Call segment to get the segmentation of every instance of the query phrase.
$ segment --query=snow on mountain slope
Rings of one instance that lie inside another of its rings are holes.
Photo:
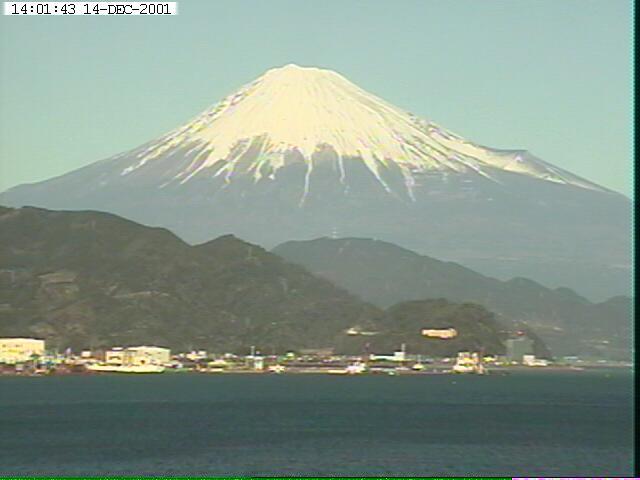
[[[341,183],[347,180],[343,161],[348,158],[361,160],[388,192],[390,188],[384,180],[383,171],[391,166],[400,168],[409,197],[413,198],[414,174],[427,172],[460,173],[474,172],[492,180],[493,170],[502,170],[553,182],[597,190],[603,188],[540,160],[525,151],[496,150],[471,143],[433,123],[418,118],[363,90],[335,72],[317,68],[305,68],[291,64],[283,67],[272,69],[226,98],[185,125],[144,146],[115,158],[127,157],[132,160],[121,170],[121,175],[128,175],[180,150],[189,162],[160,186],[172,183],[184,183],[199,175],[222,177],[228,183],[238,174],[251,174],[255,180],[272,179],[286,163],[287,154],[298,152],[306,164],[307,172],[303,200],[309,189],[309,177],[316,163],[331,158],[337,159]],[[317,155],[327,151],[333,152],[333,156]],[[237,168],[242,159],[243,169]]]
[[[506,279],[515,276],[531,278],[547,285],[568,286],[599,299],[628,292],[629,286],[630,218],[631,204],[626,197],[598,186],[540,160],[525,150],[496,150],[469,142],[437,125],[402,110],[365,91],[333,71],[291,65],[270,70],[182,127],[139,147],[45,181],[17,186],[0,194],[0,204],[19,207],[27,205],[66,210],[89,209],[114,213],[144,224],[168,228],[187,241],[195,244],[228,233],[269,248],[286,241],[311,239],[332,234],[351,237],[378,238],[433,257],[456,261],[486,274]]]

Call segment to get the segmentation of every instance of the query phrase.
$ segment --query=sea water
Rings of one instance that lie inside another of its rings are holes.
[[[633,468],[632,375],[629,369],[599,369],[569,372],[540,370],[502,375],[417,375],[373,376],[196,374],[122,375],[47,377],[0,377],[0,475],[235,475],[258,476],[285,475],[348,476],[631,476]]]

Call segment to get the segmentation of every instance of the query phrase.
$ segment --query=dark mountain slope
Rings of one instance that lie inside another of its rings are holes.
[[[59,345],[100,346],[122,343],[156,343],[186,348],[204,345],[221,349],[241,349],[257,342],[278,349],[331,344],[336,334],[352,322],[369,322],[382,313],[323,279],[316,278],[300,267],[288,263],[258,247],[229,236],[193,248],[164,229],[145,227],[109,214],[93,212],[55,212],[33,208],[23,208],[18,210],[4,209],[0,217],[1,278],[0,301],[3,305],[0,315],[0,331],[2,335],[30,333],[46,337]]]
[[[409,324],[390,309],[389,315],[306,270],[260,248],[228,235],[197,246],[188,245],[167,230],[143,226],[106,213],[92,212],[58,212],[29,207],[14,209],[0,208],[0,336],[37,336],[45,339],[51,348],[91,348],[132,344],[157,344],[179,349],[204,348],[215,351],[247,351],[253,344],[267,352],[291,349],[333,346],[344,352],[361,352],[360,338],[354,339],[344,332],[355,325],[381,332],[379,348],[397,348],[400,342],[409,342],[416,351],[435,354],[444,352],[442,345],[435,349],[427,346],[419,331],[441,317],[461,332],[461,341],[449,344],[448,348],[470,349],[481,345],[488,351],[501,352],[506,330],[495,321],[491,313],[476,305],[457,306],[446,301],[426,302],[411,309],[417,314]]]
[[[514,331],[497,320],[495,315],[480,305],[468,303],[452,303],[444,299],[434,299],[402,302],[387,309],[386,314],[375,326],[380,332],[375,335],[342,336],[340,343],[342,349],[348,351],[393,352],[405,343],[407,351],[435,357],[454,357],[460,351],[482,351],[486,354],[501,355],[505,353],[505,341]],[[444,329],[454,327],[458,333],[456,337],[446,340],[425,337],[418,334],[423,328]],[[534,353],[539,357],[550,358],[551,354],[544,343],[531,329],[525,326],[521,328],[534,342]]]
[[[602,304],[594,304],[567,288],[549,289],[533,281],[522,278],[503,281],[481,275],[456,263],[445,262],[421,255],[389,243],[367,239],[336,239],[323,238],[305,242],[287,242],[275,248],[273,252],[294,263],[302,265],[314,273],[381,307],[387,307],[398,302],[410,300],[445,298],[453,302],[472,302],[480,304],[515,323],[524,322],[538,332],[555,354],[604,354],[616,357],[628,355],[631,320],[630,301],[629,297],[618,297]]]

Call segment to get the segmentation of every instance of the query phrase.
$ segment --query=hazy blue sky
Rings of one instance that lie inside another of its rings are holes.
[[[334,69],[360,86],[413,113],[436,122],[473,141],[497,148],[526,148],[543,159],[606,186],[628,194],[631,187],[631,2],[620,0],[439,0],[435,1],[325,0],[180,0],[178,17],[0,17],[0,189],[57,175],[139,145],[174,128],[270,68],[290,63]]]

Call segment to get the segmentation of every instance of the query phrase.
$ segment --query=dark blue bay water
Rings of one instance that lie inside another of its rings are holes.
[[[31,378],[0,377],[0,475],[35,474],[94,475],[134,474],[151,475],[373,475],[626,476],[632,474],[632,376],[629,370],[600,370],[579,372],[529,372],[500,376],[384,376],[338,377],[315,375],[223,375],[169,374],[154,376],[110,376]]]

